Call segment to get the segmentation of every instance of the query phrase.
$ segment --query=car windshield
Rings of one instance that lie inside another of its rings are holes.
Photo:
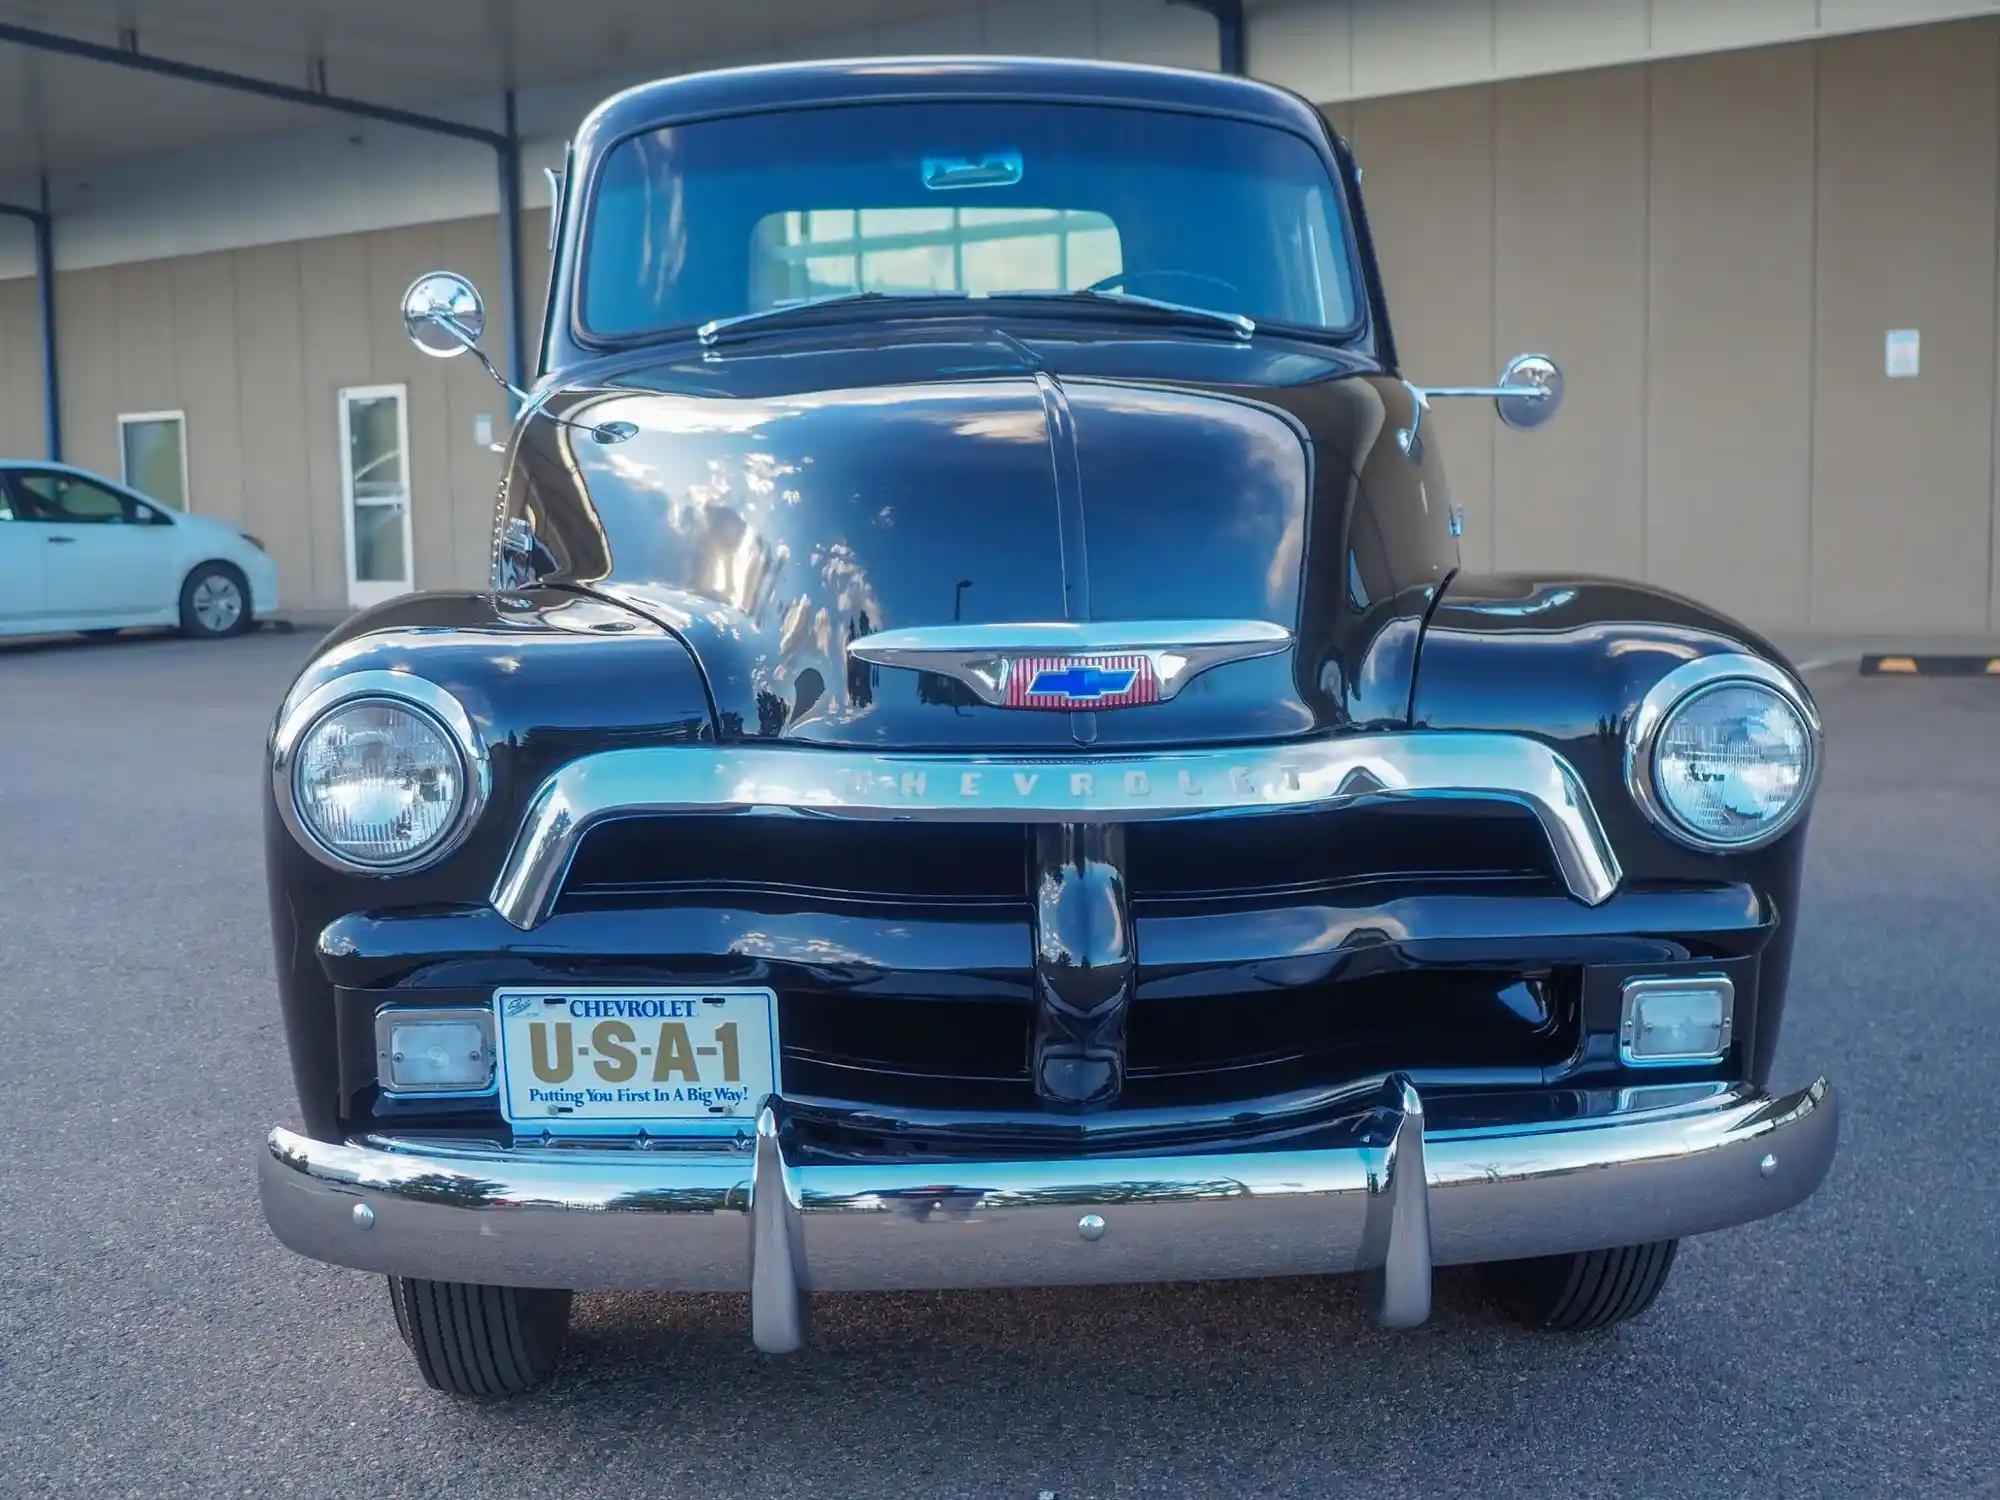
[[[860,292],[989,296],[1105,290],[1280,323],[1340,332],[1357,323],[1352,262],[1336,187],[1320,151],[1286,129],[1235,120],[1132,107],[959,101],[837,106],[722,118],[655,130],[623,140],[607,154],[597,180],[584,246],[581,324],[594,338],[618,340]]]

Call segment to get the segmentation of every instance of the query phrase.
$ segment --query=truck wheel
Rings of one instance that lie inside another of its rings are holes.
[[[179,605],[180,630],[184,636],[200,639],[218,639],[236,634],[248,625],[251,613],[248,588],[242,574],[230,564],[205,563],[195,569],[184,582]]]
[[[1661,1292],[1675,1259],[1679,1241],[1668,1241],[1492,1264],[1482,1267],[1488,1288],[1506,1314],[1529,1327],[1557,1331],[1584,1331],[1609,1327],[1642,1314]]]
[[[472,1398],[524,1393],[547,1381],[556,1367],[570,1315],[573,1294],[567,1290],[512,1288],[391,1276],[387,1278],[399,1332],[414,1355],[421,1374],[432,1388]]]

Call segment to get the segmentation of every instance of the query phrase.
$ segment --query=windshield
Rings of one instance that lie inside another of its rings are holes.
[[[585,238],[581,323],[599,339],[627,338],[855,292],[993,295],[1110,290],[1278,323],[1341,331],[1357,323],[1351,261],[1334,183],[1322,157],[1306,140],[1274,126],[1140,108],[1009,102],[930,102],[843,106],[710,120],[643,133],[617,144],[601,167]]]

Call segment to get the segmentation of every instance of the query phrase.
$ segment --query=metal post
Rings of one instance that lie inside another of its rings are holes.
[[[49,179],[44,173],[40,178],[39,217],[34,221],[35,251],[38,278],[44,385],[46,458],[51,462],[62,462],[61,394],[58,368],[55,269],[53,246],[53,225]]]
[[[508,332],[506,367],[511,382],[517,389],[526,387],[526,342],[522,310],[520,221],[522,212],[521,159],[515,92],[511,87],[504,92],[504,140],[496,146],[498,174],[501,241],[501,277],[500,302],[506,316]]]
[[[40,181],[39,208],[0,203],[0,216],[19,218],[29,223],[33,230],[43,352],[46,457],[51,461],[61,461],[60,393],[57,369],[53,248],[48,181],[45,174]]]
[[[1247,74],[1247,29],[1244,0],[1178,0],[1183,3],[1206,12],[1215,18],[1218,29],[1219,68],[1222,73],[1243,76]]]

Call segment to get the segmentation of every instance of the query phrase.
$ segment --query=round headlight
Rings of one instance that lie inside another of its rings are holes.
[[[1710,659],[1673,672],[1650,697],[1635,726],[1633,791],[1669,834],[1701,848],[1728,849],[1751,847],[1775,838],[1804,810],[1816,773],[1817,730],[1808,701],[1770,664],[1751,658]],[[1754,670],[1739,670],[1747,661]]]
[[[444,725],[414,706],[382,697],[347,701],[321,716],[299,740],[293,759],[292,795],[298,819],[311,836],[342,861],[361,867],[387,869],[409,865],[436,849],[456,828],[467,797],[467,765]]]

